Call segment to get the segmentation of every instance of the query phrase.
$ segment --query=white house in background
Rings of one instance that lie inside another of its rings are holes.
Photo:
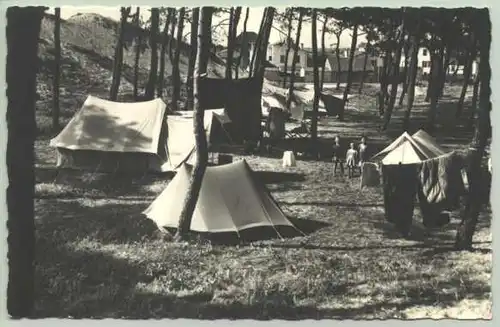
[[[288,60],[286,60],[286,55],[287,47],[286,43],[282,42],[277,42],[279,43],[269,44],[267,50],[266,58],[268,62],[277,67],[280,71],[284,71],[285,63],[287,61],[287,70],[291,70],[294,55],[293,46],[289,53]],[[306,73],[313,70],[312,48],[304,48],[303,44],[301,44],[298,51],[298,55],[296,59],[296,68],[299,72],[302,68]],[[331,65],[327,60],[325,63],[325,71],[331,71]],[[320,60],[325,60],[325,58],[321,58],[321,51],[319,51]],[[327,55],[331,53],[331,51],[327,51]]]
[[[431,61],[430,54],[427,48],[420,48],[417,55],[417,67],[421,69],[422,70],[422,74],[426,75],[430,73]],[[400,68],[404,67],[405,63],[405,58],[404,54],[401,55]]]
[[[422,74],[426,75],[430,74],[431,66],[431,59],[430,54],[427,48],[420,48],[418,52],[418,61],[417,66],[422,69]],[[448,68],[447,74],[452,75],[457,68],[457,75],[463,75],[464,71],[464,64],[460,63],[458,59],[451,59]],[[472,67],[472,77],[476,74],[478,70],[478,65],[477,61],[474,61]],[[401,60],[400,67],[404,67],[405,61],[405,57],[403,53]]]

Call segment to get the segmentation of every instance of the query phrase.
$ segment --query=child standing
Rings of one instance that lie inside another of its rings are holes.
[[[338,166],[340,169],[342,177],[344,174],[344,170],[343,163],[341,157],[340,137],[336,136],[335,137],[335,142],[333,148],[333,154],[334,170],[333,174],[335,177]]]
[[[353,177],[353,173],[357,163],[357,157],[358,153],[355,147],[354,143],[350,143],[350,147],[347,151],[346,156],[346,164],[348,171],[348,177],[351,178]]]

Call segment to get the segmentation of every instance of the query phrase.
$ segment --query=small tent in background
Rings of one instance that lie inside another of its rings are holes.
[[[184,162],[193,157],[195,143],[193,129],[192,113],[166,116],[166,104],[160,99],[142,102],[129,103],[113,102],[92,96],[88,96],[82,107],[59,134],[50,141],[50,146],[57,148],[57,167],[87,170],[95,172],[142,172],[149,171],[162,172],[175,170]],[[222,132],[216,133],[218,125],[226,125],[229,121],[222,110],[207,110],[205,114],[205,126],[209,141],[223,141],[220,136]]]
[[[222,144],[232,143],[230,130],[232,121],[226,113],[224,109],[211,109],[209,110],[204,110],[204,121],[206,133],[207,141],[209,145],[219,144],[224,143]],[[191,121],[191,131],[192,129],[192,122],[194,111],[180,111],[179,114],[182,117]],[[176,117],[172,115],[171,117]]]
[[[284,226],[296,229],[287,218],[264,186],[259,184],[245,160],[219,166],[208,167],[204,175],[200,192],[191,223],[191,230],[200,233],[235,233],[239,235],[242,231],[259,227],[270,227],[274,232],[275,236],[280,236],[276,226]],[[147,217],[155,222],[159,228],[177,228],[185,194],[188,190],[191,166],[184,164],[179,170],[177,174],[164,190],[143,213]]]
[[[286,112],[286,108],[285,103],[280,102],[280,100],[274,95],[262,95],[261,103],[262,107],[262,116],[266,118],[269,114],[271,109],[275,108]]]

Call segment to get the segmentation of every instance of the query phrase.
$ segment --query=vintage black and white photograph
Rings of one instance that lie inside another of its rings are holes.
[[[7,307],[10,318],[214,319],[289,320],[322,319],[492,319],[491,142],[491,16],[488,8],[384,7],[252,7],[215,7],[209,3],[204,7],[162,7],[140,6],[112,7],[5,7],[7,48],[6,65],[7,125],[8,274]]]

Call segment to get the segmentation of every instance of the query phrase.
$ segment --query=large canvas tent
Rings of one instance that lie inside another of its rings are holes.
[[[432,137],[423,130],[420,130],[412,136],[405,132],[384,149],[372,157],[372,161],[381,161],[383,165],[398,164],[415,164],[427,159],[430,159],[445,154],[444,150],[436,143]]]
[[[50,146],[57,148],[57,167],[90,170],[96,172],[114,172],[118,171],[133,172],[140,172],[151,171],[162,172],[175,170],[184,162],[189,160],[194,154],[194,139],[192,118],[188,114],[182,115],[166,115],[166,105],[160,98],[149,101],[130,103],[115,102],[106,100],[93,96],[88,96],[82,107],[58,135],[50,141]],[[213,135],[214,119],[223,126],[228,120],[222,109],[205,112],[205,128],[210,142]]]
[[[192,231],[211,234],[216,233],[239,233],[245,230],[260,227],[270,227],[275,230],[277,226],[295,227],[287,218],[264,186],[254,177],[254,173],[244,159],[233,163],[219,166],[208,167],[204,175],[201,188],[190,227]],[[165,189],[143,213],[147,217],[152,220],[161,228],[177,228],[180,215],[189,184],[191,165],[184,164],[173,179]]]

